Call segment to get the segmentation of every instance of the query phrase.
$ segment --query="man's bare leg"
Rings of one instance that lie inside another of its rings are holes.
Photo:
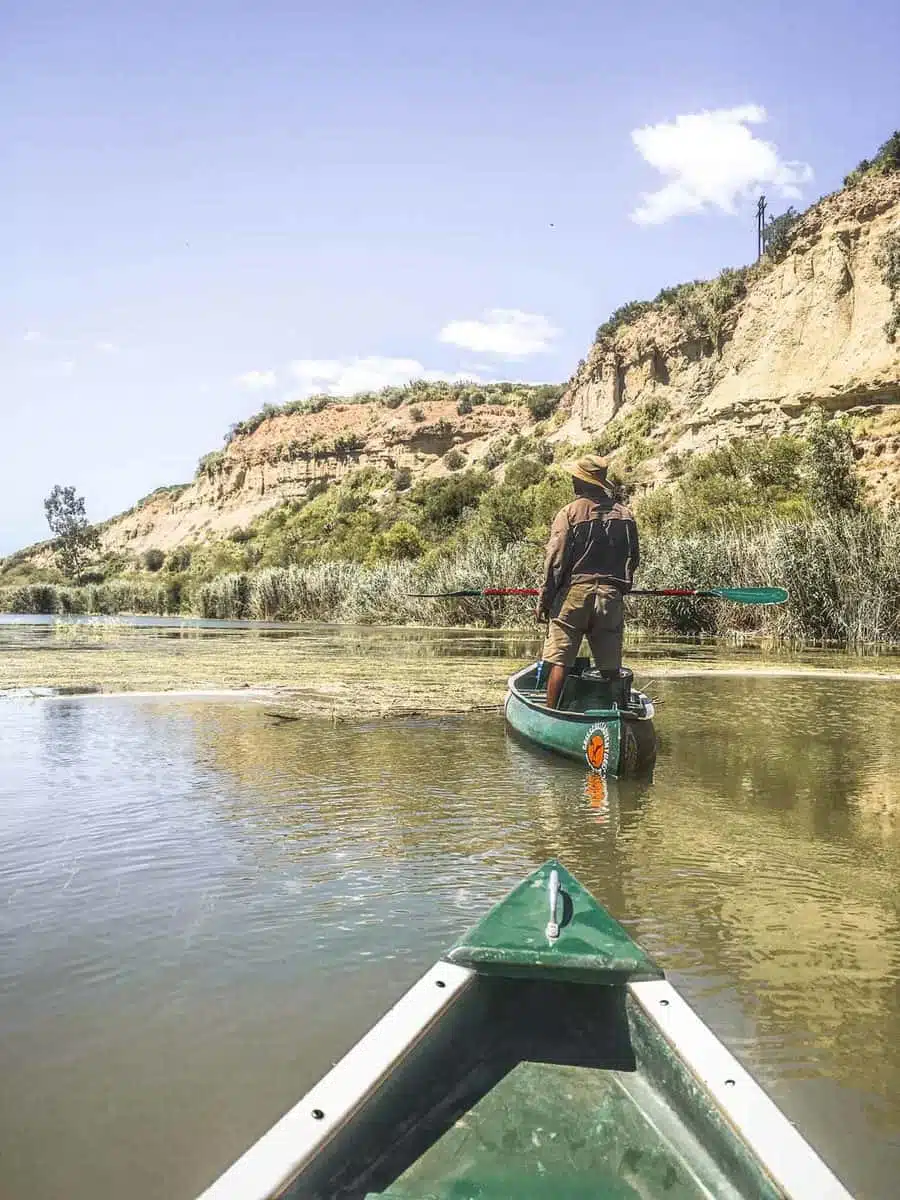
[[[551,665],[547,683],[547,694],[546,705],[550,708],[556,708],[566,679],[567,669],[565,666],[555,665]]]

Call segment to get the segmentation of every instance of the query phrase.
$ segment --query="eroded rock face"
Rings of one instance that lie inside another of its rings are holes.
[[[652,311],[591,350],[561,403],[565,422],[551,437],[589,443],[615,419],[620,423],[649,403],[660,414],[649,437],[652,453],[634,469],[639,488],[667,479],[666,458],[674,451],[705,451],[739,436],[770,436],[801,429],[806,411],[814,403],[864,419],[857,426],[862,468],[874,499],[900,499],[900,342],[889,343],[884,330],[892,303],[876,255],[886,233],[900,229],[900,175],[871,178],[820,203],[800,221],[788,257],[751,278],[746,295],[726,315],[712,340],[670,309]],[[484,405],[461,417],[452,401],[427,401],[417,421],[410,407],[390,409],[378,404],[332,404],[319,413],[277,417],[232,442],[214,465],[184,489],[159,493],[107,525],[102,534],[105,548],[135,553],[224,536],[286,500],[303,499],[314,483],[339,481],[352,468],[371,465],[387,470],[408,466],[414,480],[447,472],[443,457],[451,447],[461,451],[468,465],[481,465],[492,440],[531,431],[532,422],[523,408]]]
[[[597,357],[594,361],[591,374],[571,397],[572,413],[578,420],[584,433],[599,432],[614,418],[622,404],[625,380],[623,364],[616,352],[609,352]]]
[[[461,417],[453,401],[426,401],[411,407],[389,409],[377,404],[332,404],[318,413],[278,416],[260,425],[253,433],[235,438],[220,455],[183,490],[153,494],[134,509],[109,523],[101,533],[104,549],[139,554],[151,547],[167,550],[184,543],[209,540],[243,528],[270,509],[286,501],[305,499],[313,485],[340,482],[349,471],[369,465],[387,471],[408,467],[414,480],[448,472],[442,458],[450,449],[457,449],[471,466],[479,465],[494,438],[519,434],[528,423],[527,410],[514,406],[484,405]]]
[[[746,294],[727,315],[717,345],[698,339],[688,323],[666,309],[650,312],[601,345],[595,345],[564,401],[571,408],[570,436],[579,424],[589,434],[603,429],[614,414],[621,419],[651,400],[668,410],[653,438],[661,452],[640,465],[645,487],[665,477],[662,451],[705,450],[744,435],[775,435],[802,428],[804,414],[812,404],[867,419],[858,434],[863,453],[861,465],[875,499],[900,499],[900,466],[893,448],[900,431],[900,341],[891,344],[884,332],[893,304],[877,255],[886,233],[900,230],[900,175],[873,177],[820,203],[800,221],[787,258],[752,277]]]

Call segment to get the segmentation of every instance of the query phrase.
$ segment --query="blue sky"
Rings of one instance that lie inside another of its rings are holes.
[[[10,1],[0,16],[0,257],[4,286],[0,291],[0,554],[47,535],[41,501],[55,483],[76,485],[95,520],[119,511],[156,486],[191,478],[198,456],[219,445],[229,424],[271,400],[401,378],[407,370],[553,381],[567,378],[602,320],[620,303],[754,257],[756,194],[765,189],[773,212],[813,202],[900,125],[900,90],[896,62],[900,17],[894,0],[734,4],[719,3],[475,2],[170,3]]]

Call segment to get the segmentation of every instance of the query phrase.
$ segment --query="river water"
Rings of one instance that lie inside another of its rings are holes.
[[[531,751],[507,737],[499,715],[345,723],[274,720],[263,707],[235,700],[86,697],[6,699],[0,710],[0,1197],[81,1200],[127,1195],[133,1200],[191,1198],[303,1093],[452,941],[525,873],[557,855],[667,969],[669,976],[859,1197],[894,1197],[900,1175],[900,941],[900,686],[887,682],[704,676],[660,681],[660,755],[651,782],[603,784],[576,765]]]

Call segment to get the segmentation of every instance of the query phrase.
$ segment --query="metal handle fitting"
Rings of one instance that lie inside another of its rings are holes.
[[[550,872],[549,885],[549,896],[550,918],[546,930],[546,935],[551,941],[559,937],[559,925],[557,919],[557,911],[560,888],[558,872],[554,869]]]

